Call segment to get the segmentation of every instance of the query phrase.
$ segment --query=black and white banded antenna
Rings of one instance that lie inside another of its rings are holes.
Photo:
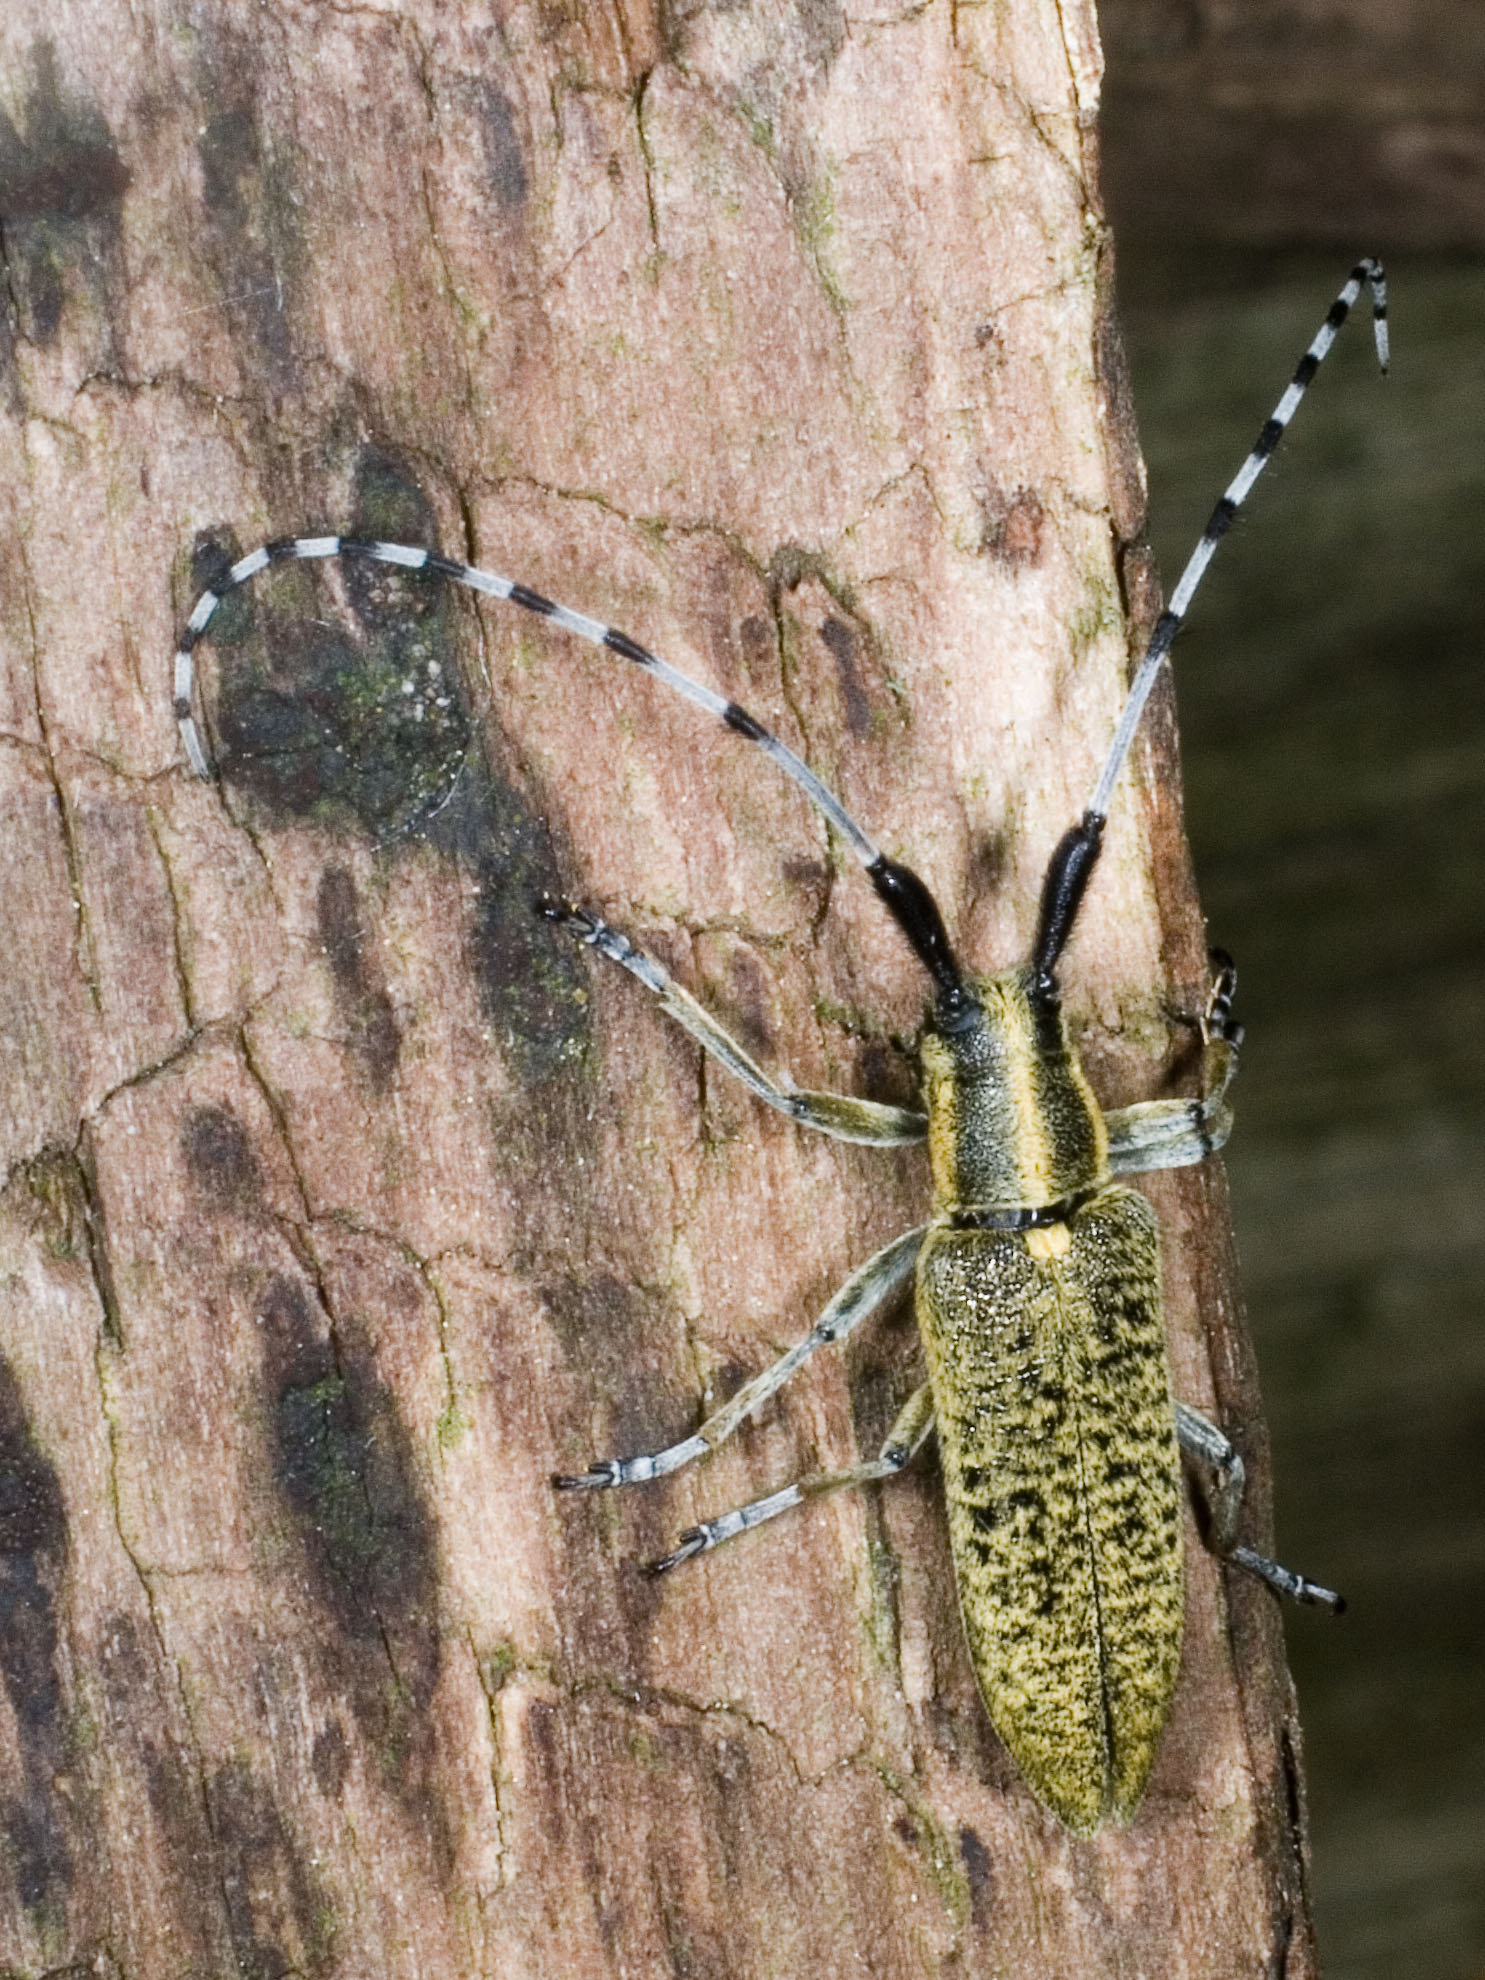
[[[194,653],[223,599],[275,562],[341,560],[377,563],[436,574],[464,587],[516,605],[630,661],[758,747],[792,780],[850,849],[937,986],[940,1011],[952,1014],[965,1000],[964,982],[939,910],[923,881],[906,865],[886,857],[846,809],[842,802],[799,756],[744,709],[648,650],[628,635],[546,597],[514,580],[446,558],[423,547],[329,535],[278,539],[251,552],[232,565],[218,586],[199,595],[187,621],[175,655],[173,708],[185,753],[197,776],[210,780],[212,769],[194,713],[195,676]]]
[[[1054,983],[1055,969],[1098,853],[1112,794],[1131,747],[1153,685],[1190,608],[1191,602],[1220,542],[1275,450],[1364,286],[1370,285],[1375,346],[1382,374],[1389,366],[1386,284],[1382,263],[1369,257],[1357,262],[1299,363],[1290,382],[1239,471],[1217,503],[1166,607],[1160,616],[1133,681],[1094,790],[1080,822],[1067,833],[1055,851],[1045,880],[1033,967],[1038,982],[1050,990]]]
[[[223,599],[274,563],[342,559],[426,571],[486,595],[512,603],[630,661],[764,751],[845,842],[937,986],[939,1021],[952,1020],[971,1000],[937,905],[918,874],[881,852],[836,796],[797,754],[742,708],[667,662],[627,635],[503,576],[444,557],[423,547],[329,534],[276,539],[238,560],[219,584],[197,597],[175,654],[173,706],[185,754],[198,777],[210,779],[211,766],[194,713],[194,653]],[[1160,666],[1168,653],[1215,548],[1274,450],[1365,282],[1371,284],[1376,348],[1384,372],[1388,361],[1385,278],[1380,262],[1366,258],[1354,268],[1235,480],[1220,499],[1156,629],[1132,685],[1089,807],[1055,850],[1044,882],[1037,938],[1032,957],[1033,978],[1045,995],[1055,993],[1055,970],[1099,850],[1110,799]]]

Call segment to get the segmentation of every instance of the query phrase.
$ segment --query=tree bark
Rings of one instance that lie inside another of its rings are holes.
[[[1183,1676],[1151,1790],[1130,1828],[1076,1843],[1031,1800],[990,1733],[965,1659],[932,1465],[882,1492],[833,1498],[658,1584],[635,1570],[696,1518],[875,1446],[916,1376],[905,1314],[809,1368],[713,1462],[646,1491],[559,1500],[551,1471],[667,1441],[807,1326],[855,1263],[926,1213],[923,1160],[817,1143],[726,1082],[619,971],[589,963],[530,913],[542,887],[595,904],[798,1082],[907,1101],[923,975],[805,805],[757,754],[615,658],[416,578],[276,570],[221,608],[201,663],[219,784],[186,773],[170,711],[169,653],[196,591],[265,536],[335,529],[439,544],[629,631],[773,725],[935,889],[963,954],[989,969],[1026,952],[1046,855],[1086,799],[1154,600],[1094,166],[1099,57],[1092,7],[508,6],[114,8],[14,0],[3,16],[3,585],[6,1189],[0,1204],[0,1677],[1,1964],[19,1973],[424,1975],[1309,1974],[1297,1733],[1274,1605],[1191,1543]],[[1125,780],[1065,981],[1097,1091],[1111,1104],[1191,1087],[1206,963],[1181,826],[1171,702],[1161,694]],[[1256,1390],[1232,1278],[1219,1169],[1150,1179],[1163,1224],[1174,1379],[1263,1465]]]

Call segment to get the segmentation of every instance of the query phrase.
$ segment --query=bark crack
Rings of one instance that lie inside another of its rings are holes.
[[[143,1560],[128,1533],[123,1511],[119,1476],[124,1432],[109,1386],[108,1357],[122,1348],[122,1339],[109,1323],[110,1300],[94,1264],[94,1282],[104,1320],[95,1337],[94,1366],[109,1452],[107,1487],[110,1511],[119,1546],[139,1584],[163,1669],[173,1673],[182,1721],[189,1744],[204,1827],[213,1844],[213,1852],[220,1864],[220,1850],[214,1825],[203,1750],[191,1709],[189,1693],[181,1663],[169,1650],[156,1583],[158,1576]],[[230,1933],[231,1907],[220,1868],[218,1874],[225,1922]],[[90,1194],[85,1174],[79,1165],[86,1205]]]
[[[640,1683],[609,1673],[590,1673],[574,1679],[565,1689],[575,1702],[597,1695],[611,1698],[629,1709],[654,1714],[665,1709],[679,1711],[704,1719],[722,1719],[761,1736],[782,1755],[796,1783],[806,1787],[819,1784],[804,1772],[787,1739],[777,1728],[749,1713],[734,1701],[699,1699],[672,1687]],[[844,1762],[836,1762],[819,1777],[821,1781]]]
[[[413,67],[425,102],[430,135],[436,136],[439,128],[439,97],[433,77],[433,56],[417,22],[408,16],[397,15],[397,23],[408,35],[416,51]],[[419,172],[419,192],[430,243],[442,275],[445,292],[458,310],[461,291],[439,233],[430,172],[425,165]],[[472,359],[466,343],[461,354],[467,412],[472,422],[477,420],[477,397]]]
[[[202,1039],[220,1031],[227,1031],[231,1028],[224,1023],[208,1023],[191,1030],[162,1057],[136,1069],[106,1089],[80,1123],[80,1132],[88,1129],[97,1121],[120,1094],[148,1083],[176,1066],[193,1052]]]
[[[57,765],[56,751],[42,689],[41,640],[35,617],[34,592],[29,561],[22,543],[17,549],[21,575],[21,591],[29,636],[32,695],[42,756],[57,806],[59,828],[73,906],[73,959],[96,1017],[103,1013],[100,967],[83,888],[83,861],[71,805]]]
[[[500,1696],[514,1670],[523,1666],[502,1660],[498,1667],[492,1668],[480,1657],[471,1631],[466,1630],[465,1637],[479,1686],[485,1701],[491,1744],[490,1784],[495,1816],[500,1881],[497,1889],[504,1888],[508,1880],[507,1865],[512,1845],[512,1812],[505,1804],[506,1775]]]
[[[289,1227],[303,1231],[311,1229],[316,1221],[308,1184],[297,1153],[284,1101],[268,1077],[254,1050],[248,1020],[235,1027],[234,1033],[245,1068],[261,1095],[279,1138],[303,1208],[303,1223]],[[317,1268],[310,1274],[318,1282]]]
[[[882,1758],[873,1757],[864,1747],[828,1771],[853,1770],[869,1774],[903,1809],[912,1832],[912,1842],[955,1930],[955,1955],[962,1954],[964,1933],[972,1917],[972,1896],[968,1874],[959,1851],[932,1814],[925,1799],[911,1791],[906,1780]]]
[[[651,271],[657,273],[664,256],[660,238],[659,214],[655,188],[655,164],[645,126],[645,101],[654,72],[653,68],[641,73],[633,92],[633,104],[638,145],[644,181],[648,226],[652,247]]]
[[[163,840],[161,818],[155,806],[148,806],[145,815],[148,829],[164,873],[167,891],[171,903],[172,957],[176,982],[189,1037],[193,1037],[201,1030],[186,957],[186,932],[184,906],[171,862]]]
[[[82,1123],[73,1151],[63,1158],[71,1164],[82,1202],[89,1269],[102,1309],[104,1334],[116,1349],[122,1350],[125,1345],[122,1312],[108,1252],[106,1223],[97,1179],[89,1123]]]
[[[6,313],[9,319],[11,335],[15,343],[29,342],[24,330],[20,299],[16,289],[7,230],[0,216],[0,270],[3,270]]]

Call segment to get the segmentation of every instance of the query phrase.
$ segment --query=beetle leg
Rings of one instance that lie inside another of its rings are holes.
[[[1301,1603],[1324,1607],[1338,1615],[1344,1613],[1348,1603],[1343,1595],[1324,1587],[1246,1547],[1238,1546],[1226,1557],[1234,1564],[1265,1583],[1277,1592]]]
[[[1199,1162],[1226,1144],[1234,1119],[1227,1095],[1237,1071],[1243,1028],[1231,1015],[1236,972],[1229,956],[1219,950],[1211,952],[1215,973],[1203,1024],[1203,1089],[1199,1098],[1144,1102],[1107,1114],[1110,1172],[1123,1174],[1188,1166]]]
[[[646,1565],[646,1573],[657,1576],[777,1516],[810,1498],[834,1491],[882,1481],[900,1473],[923,1446],[934,1428],[934,1405],[931,1387],[926,1382],[910,1396],[892,1427],[877,1458],[847,1469],[812,1474],[760,1499],[684,1531],[672,1552]]]
[[[1225,1144],[1233,1126],[1233,1112],[1222,1099],[1206,1093],[1201,1098],[1143,1102],[1112,1112],[1106,1117],[1109,1136],[1109,1165],[1111,1174],[1122,1175],[1196,1165]]]
[[[927,1226],[905,1233],[868,1260],[832,1298],[812,1331],[734,1395],[691,1436],[659,1452],[626,1459],[604,1459],[577,1476],[556,1475],[552,1482],[560,1490],[596,1489],[646,1481],[669,1474],[721,1444],[819,1348],[841,1341],[865,1318],[901,1287],[912,1273]]]
[[[668,1015],[759,1098],[801,1125],[845,1141],[891,1146],[915,1143],[926,1138],[926,1117],[914,1110],[831,1093],[797,1089],[788,1080],[773,1081],[747,1052],[656,962],[590,910],[543,895],[537,906],[541,915],[628,971],[653,992]]]
[[[1326,1607],[1338,1614],[1346,1608],[1344,1597],[1236,1542],[1236,1531],[1245,1489],[1245,1470],[1242,1458],[1221,1430],[1193,1407],[1177,1401],[1174,1411],[1177,1436],[1182,1450],[1207,1476],[1210,1484],[1206,1499],[1211,1518],[1213,1550],[1223,1559],[1264,1581],[1278,1592],[1300,1602]]]
[[[1230,1554],[1236,1543],[1236,1529],[1245,1492],[1245,1463],[1228,1438],[1210,1420],[1190,1406],[1178,1401],[1174,1407],[1177,1438],[1183,1452],[1204,1470],[1207,1482],[1206,1502],[1211,1519],[1212,1538],[1215,1550],[1224,1557]]]

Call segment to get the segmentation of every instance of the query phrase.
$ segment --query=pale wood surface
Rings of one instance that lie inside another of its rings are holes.
[[[708,1468],[618,1503],[554,1499],[551,1469],[665,1439],[800,1330],[854,1263],[924,1212],[921,1162],[809,1142],[711,1073],[616,971],[591,971],[530,916],[545,885],[599,904],[798,1080],[902,1098],[924,984],[864,885],[766,763],[608,658],[436,593],[277,574],[222,618],[204,669],[226,777],[208,788],[185,774],[167,699],[174,630],[223,551],[322,526],[424,536],[618,623],[773,723],[935,887],[964,952],[990,966],[1024,949],[1045,854],[1086,796],[1152,596],[1094,167],[1099,57],[1090,8],[348,9],[211,4],[183,13],[16,0],[0,21],[0,197],[6,268],[0,617],[5,906],[0,1569],[5,1603],[0,1964],[128,1975],[1242,1975],[1310,1973],[1296,1733],[1273,1604],[1192,1549],[1184,1677],[1150,1794],[1131,1830],[1075,1845],[1031,1802],[987,1729],[963,1655],[932,1469],[881,1496],[835,1499],[658,1587],[633,1568],[699,1514],[874,1444],[914,1377],[904,1319],[812,1370]],[[1098,1090],[1114,1103],[1189,1083],[1204,970],[1163,699],[1124,790],[1066,979]],[[1232,1287],[1219,1171],[1152,1180],[1165,1227],[1176,1384],[1264,1455],[1253,1376]],[[461,705],[399,727],[401,677],[433,658]]]

